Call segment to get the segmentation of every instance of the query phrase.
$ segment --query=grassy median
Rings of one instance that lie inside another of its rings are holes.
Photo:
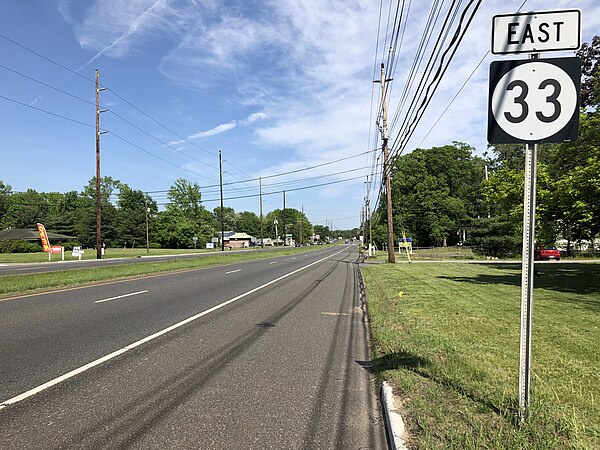
[[[0,277],[0,296],[27,293],[50,288],[63,288],[115,279],[148,275],[156,273],[197,269],[212,266],[237,263],[254,259],[269,258],[313,251],[322,250],[332,245],[278,249],[274,251],[250,251],[237,253],[219,252],[201,257],[161,261],[143,262],[131,264],[113,265],[104,267],[84,268],[43,273],[16,275],[9,275]]]
[[[535,284],[533,317],[532,358],[533,363],[530,417],[523,426],[517,422],[520,318],[520,265],[448,262],[427,263],[370,265],[362,269],[367,288],[371,321],[374,369],[379,378],[390,381],[402,400],[402,408],[414,448],[495,449],[600,449],[600,264],[539,264]]]

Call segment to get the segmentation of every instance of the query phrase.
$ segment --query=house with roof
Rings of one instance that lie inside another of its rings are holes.
[[[224,246],[231,248],[246,248],[250,247],[255,240],[255,238],[247,233],[243,233],[231,231],[227,231],[223,233],[223,238]]]
[[[0,231],[0,241],[10,240],[14,240],[34,242],[40,240],[40,232],[36,229],[24,229],[11,228]],[[51,241],[65,241],[77,239],[74,237],[52,232],[47,232],[48,238]]]

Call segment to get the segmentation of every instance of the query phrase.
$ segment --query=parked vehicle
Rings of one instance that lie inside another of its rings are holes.
[[[553,259],[559,261],[561,257],[560,251],[556,247],[552,246],[544,247],[546,246],[541,246],[534,249],[534,260],[548,260]]]

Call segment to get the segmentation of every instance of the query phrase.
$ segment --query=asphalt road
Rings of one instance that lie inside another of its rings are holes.
[[[386,448],[383,426],[368,364],[367,328],[356,279],[357,246],[342,246],[321,251],[137,279],[0,301],[0,448],[14,449],[53,448],[196,448],[208,449],[245,448]]]
[[[167,255],[145,256],[138,258],[134,257],[126,258],[116,258],[84,260],[80,261],[76,260],[71,260],[69,255],[65,255],[66,261],[61,261],[30,263],[0,263],[0,276],[11,275],[27,275],[31,274],[88,268],[100,267],[112,265],[122,265],[149,262],[199,258],[217,255],[222,253],[219,251],[213,252],[205,252]],[[254,252],[275,252],[286,249],[286,247],[267,247],[265,248],[255,248],[251,250],[233,250],[227,251],[223,254],[230,254]]]

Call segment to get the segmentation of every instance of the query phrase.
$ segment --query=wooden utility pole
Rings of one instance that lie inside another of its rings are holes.
[[[395,263],[394,238],[391,189],[391,170],[389,158],[387,118],[386,93],[387,93],[387,82],[390,81],[385,78],[385,72],[384,65],[382,62],[381,67],[381,80],[380,80],[382,91],[382,105],[380,129],[382,136],[384,159],[384,173],[386,189],[387,209],[388,243],[388,263]]]
[[[99,105],[99,92],[107,88],[99,88],[99,76],[97,68],[95,71],[95,101],[96,123],[96,218],[97,222],[96,231],[96,243],[97,259],[101,259],[102,255],[101,223],[101,194],[100,171],[100,136],[101,134],[99,121],[100,113],[106,110],[100,110]]]
[[[146,221],[146,245],[147,253],[149,253],[149,215],[150,209],[148,206],[147,201],[147,199],[145,203]]]
[[[286,245],[287,239],[286,217],[286,200],[285,189],[283,192],[283,226],[284,242],[284,246]]]
[[[303,243],[303,226],[304,208],[302,204],[301,220],[300,231],[300,237],[299,235],[300,241],[301,246]]]
[[[224,215],[223,192],[223,178],[222,163],[222,159],[221,150],[219,150],[219,156],[220,178],[220,214],[221,236],[221,250],[224,251]]]
[[[367,175],[367,181],[365,182],[367,191],[365,199],[365,225],[364,230],[365,240],[368,244],[368,257],[372,256],[372,241],[370,207],[370,183]]]
[[[263,223],[263,219],[262,198],[262,177],[259,177],[259,201],[260,219],[260,223],[261,243],[261,248],[264,248],[264,240]]]

